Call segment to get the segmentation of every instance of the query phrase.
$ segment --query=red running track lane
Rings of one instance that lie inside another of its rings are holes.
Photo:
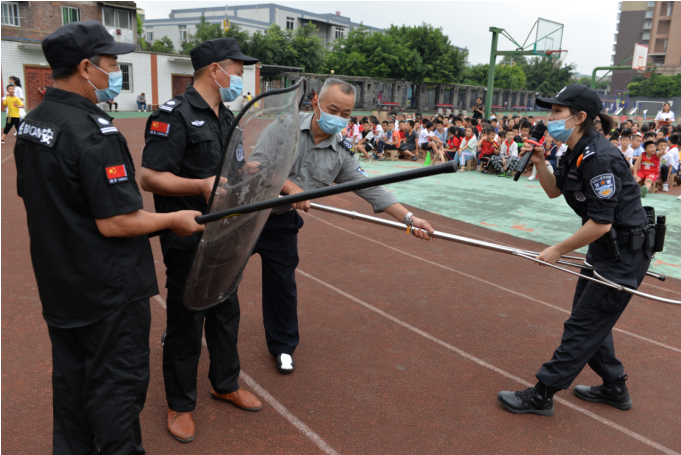
[[[315,443],[268,403],[260,413],[246,413],[208,398],[207,359],[204,354],[199,369],[199,402],[195,416],[198,427],[197,439],[187,446],[174,441],[165,430],[165,403],[161,373],[160,337],[164,328],[163,297],[152,301],[151,383],[141,423],[148,453],[321,453],[319,442],[341,453],[672,453],[681,451],[680,384],[681,331],[678,308],[634,298],[618,325],[614,340],[627,370],[634,408],[625,412],[575,399],[570,390],[560,393],[555,417],[517,416],[502,410],[496,401],[497,391],[525,388],[519,381],[534,383],[534,373],[558,345],[575,283],[574,277],[508,256],[442,241],[420,242],[402,233],[320,212],[303,215],[306,224],[299,235],[301,261],[298,276],[301,343],[295,355],[297,371],[288,377],[277,374],[265,346],[260,307],[260,260],[256,255],[248,265],[239,293],[242,306],[240,356],[245,374],[320,438]],[[2,425],[6,453],[50,453],[51,429],[50,345],[42,318],[29,255],[23,204],[16,194],[14,161],[2,163],[3,314],[2,323],[3,358]],[[434,223],[435,228],[535,250],[543,246],[413,209]],[[116,120],[129,142],[138,169],[142,145],[142,125],[134,120]],[[354,195],[330,197],[324,203],[369,213],[370,207]],[[161,288],[164,282],[164,270],[157,240],[152,241]],[[681,294],[681,284],[673,279],[661,284],[646,280],[656,286]],[[597,378],[587,367],[575,383],[597,383]],[[145,206],[153,211],[152,198],[145,193]],[[254,391],[253,385],[242,380],[242,386]]]

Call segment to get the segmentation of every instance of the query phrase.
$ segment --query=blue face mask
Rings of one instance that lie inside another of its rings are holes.
[[[575,116],[573,115],[567,119],[548,121],[547,126],[549,135],[555,140],[565,143],[570,137],[574,130],[574,127],[566,130],[565,125],[566,121]]]
[[[111,100],[120,94],[122,87],[123,79],[122,75],[122,71],[112,72],[108,73],[96,65],[92,65],[109,76],[109,84],[108,88],[104,89],[98,89],[88,80],[91,86],[95,89],[95,93],[97,100],[99,103]]]
[[[347,125],[348,119],[338,116],[333,115],[322,111],[320,105],[319,108],[321,114],[317,120],[318,124],[320,128],[324,133],[333,135],[338,133],[344,129]]]
[[[231,75],[225,71],[220,67],[221,70],[230,77],[230,87],[224,88],[215,80],[216,84],[220,87],[219,91],[220,91],[221,100],[224,102],[231,102],[235,100],[242,93],[243,89],[243,79],[239,76],[235,76]]]

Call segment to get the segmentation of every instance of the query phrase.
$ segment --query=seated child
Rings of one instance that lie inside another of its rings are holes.
[[[511,130],[506,131],[506,139],[502,144],[497,155],[496,151],[494,156],[490,158],[490,164],[496,169],[499,177],[512,177],[513,173],[518,165],[518,144],[514,141],[515,133]]]
[[[496,134],[494,130],[491,126],[486,126],[482,134],[483,138],[481,142],[480,142],[478,159],[481,165],[481,172],[487,174],[492,173],[490,166],[490,160],[492,156],[494,156],[496,151],[499,147],[495,140]]]
[[[474,160],[476,155],[477,149],[477,141],[476,137],[474,133],[475,127],[468,125],[465,130],[465,136],[461,140],[459,149],[457,153],[460,163],[460,172],[465,172],[465,163],[470,160]]]
[[[448,136],[447,147],[445,150],[445,157],[449,160],[454,160],[460,145],[460,130],[455,126],[450,126],[447,130]]]
[[[657,180],[660,176],[659,172],[660,154],[656,149],[656,145],[654,141],[650,140],[644,143],[644,153],[638,157],[635,168],[636,172],[636,180],[639,185],[642,181],[645,185],[641,187],[641,197],[645,198],[652,185],[656,184]]]

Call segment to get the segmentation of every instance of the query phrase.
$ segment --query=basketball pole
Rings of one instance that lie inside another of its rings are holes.
[[[536,55],[534,51],[527,51],[520,49],[513,51],[499,51],[497,50],[499,34],[504,33],[504,29],[495,27],[490,27],[489,31],[492,32],[492,42],[488,78],[485,106],[485,118],[490,119],[493,96],[494,81],[496,60],[497,56],[529,56]]]

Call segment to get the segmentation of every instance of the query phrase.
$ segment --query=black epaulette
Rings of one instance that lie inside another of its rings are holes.
[[[340,136],[339,139],[339,144],[352,156],[354,156],[356,152],[353,145],[347,139]]]
[[[119,131],[113,124],[111,120],[103,117],[103,116],[95,114],[89,114],[89,116],[95,123],[100,130],[103,135],[117,134]]]
[[[49,148],[53,148],[57,141],[60,129],[56,125],[45,123],[35,121],[31,119],[24,119],[19,127],[16,138],[28,140]]]
[[[159,107],[159,109],[167,112],[172,113],[175,108],[179,106],[182,102],[182,101],[176,98],[173,98],[165,103]]]

